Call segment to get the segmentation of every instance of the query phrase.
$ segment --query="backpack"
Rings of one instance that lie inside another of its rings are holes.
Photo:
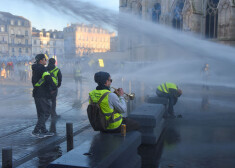
[[[97,103],[93,102],[90,96],[89,95],[90,99],[90,103],[87,108],[87,114],[91,125],[95,132],[96,131],[105,131],[108,126],[109,122],[109,121],[106,120],[105,116],[100,107],[100,105],[101,101],[111,92],[107,92],[105,93],[104,93]]]

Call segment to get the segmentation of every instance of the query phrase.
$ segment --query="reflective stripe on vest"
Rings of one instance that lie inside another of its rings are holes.
[[[41,79],[33,86],[40,87],[45,81],[44,77],[50,75],[50,73],[46,72],[44,72]]]
[[[78,77],[82,76],[81,75],[81,70],[79,69],[78,68],[75,72],[75,76]]]
[[[167,93],[169,93],[169,89],[173,89],[177,90],[178,88],[176,84],[172,83],[166,83],[168,82],[164,83],[160,85],[159,85],[157,89],[162,92]]]
[[[112,113],[115,111],[109,107],[108,96],[108,95],[101,101],[100,106],[100,107],[106,118],[109,122],[107,129],[112,130],[117,128],[121,125],[123,118],[122,120],[122,115],[118,113]],[[89,93],[89,94],[91,98],[94,103],[97,103],[104,93],[108,92],[112,93],[108,90],[94,90]],[[112,119],[110,118],[111,116],[112,118]]]
[[[50,71],[50,76],[51,74],[52,79],[56,86],[58,85],[58,76],[59,68],[55,67],[54,69]]]

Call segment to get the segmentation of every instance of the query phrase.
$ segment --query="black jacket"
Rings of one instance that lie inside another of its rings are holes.
[[[58,87],[57,85],[58,89],[61,85],[62,79],[62,74],[59,68],[57,69],[59,69],[57,77],[58,77]],[[49,72],[55,68],[55,65],[51,64],[48,64],[47,69],[48,73]]]
[[[39,87],[35,87],[34,85],[41,79],[44,72],[47,72],[46,66],[45,68],[42,64],[33,64],[32,67],[32,84],[34,88],[33,91],[33,97],[37,97],[38,98],[42,97],[47,98],[51,98],[51,93],[52,91],[56,91],[57,88],[52,79],[50,75],[45,76],[45,82]]]

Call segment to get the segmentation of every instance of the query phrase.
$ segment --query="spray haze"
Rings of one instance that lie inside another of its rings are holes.
[[[231,86],[234,81],[233,74],[234,70],[233,65],[235,61],[234,52],[235,54],[235,49],[231,47],[204,40],[194,34],[186,33],[161,25],[142,20],[135,16],[123,13],[117,13],[117,12],[95,6],[90,3],[79,0],[72,0],[68,1],[60,0],[27,0],[39,6],[54,9],[63,15],[66,15],[72,18],[76,18],[78,22],[82,19],[87,21],[88,23],[98,25],[104,27],[111,27],[127,38],[127,41],[132,43],[131,47],[128,42],[124,46],[122,51],[125,52],[138,48],[144,48],[149,51],[143,52],[143,59],[137,59],[134,52],[132,62],[139,61],[143,62],[148,61],[152,61],[152,63],[142,67],[138,67],[134,70],[131,63],[124,73],[115,74],[141,80],[149,81],[151,84],[156,83],[160,83],[166,81],[170,81],[179,83],[195,83],[199,84],[203,82],[202,79],[201,69],[205,63],[209,63],[211,68],[210,81],[212,85],[224,85]],[[110,57],[113,55],[110,52]],[[110,69],[104,69],[108,71]]]

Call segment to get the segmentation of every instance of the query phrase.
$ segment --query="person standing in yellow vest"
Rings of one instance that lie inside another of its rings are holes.
[[[53,81],[57,87],[56,92],[52,95],[51,99],[52,103],[51,114],[51,118],[56,119],[56,118],[60,118],[60,115],[57,115],[56,110],[56,98],[58,93],[58,89],[61,85],[62,79],[62,74],[59,68],[55,66],[56,60],[54,58],[50,58],[49,61],[49,63],[47,67],[47,71],[49,72],[51,76]]]
[[[163,97],[168,98],[169,102],[168,109],[169,118],[174,118],[176,117],[174,113],[174,109],[173,106],[177,103],[178,97],[180,97],[182,94],[182,90],[180,90],[176,84],[172,83],[171,83],[165,82],[167,83],[164,83],[158,86],[157,89],[156,93],[158,96],[159,97]]]
[[[121,126],[122,124],[126,124],[126,131],[131,131],[140,129],[139,128],[139,124],[135,121],[131,119],[123,117],[122,114],[126,112],[127,110],[127,106],[125,100],[123,96],[124,92],[122,88],[120,88],[114,93],[110,93],[110,88],[112,81],[111,77],[109,73],[100,71],[95,74],[94,79],[95,81],[98,85],[95,90],[91,91],[89,95],[93,102],[97,103],[102,96],[106,93],[108,92],[108,93],[101,102],[100,105],[101,110],[105,115],[105,117],[109,122],[108,126],[104,132],[109,133],[120,133],[121,131]],[[115,112],[113,115],[111,113]]]
[[[50,132],[46,129],[45,121],[46,122],[50,115],[51,105],[50,101],[51,97],[51,95],[55,92],[57,87],[56,86],[53,81],[45,66],[47,64],[47,60],[44,54],[37,54],[35,58],[35,64],[32,65],[32,74],[33,96],[34,98],[37,111],[37,115],[38,119],[37,123],[31,135],[39,138],[43,138],[48,136],[52,136],[55,134]]]

